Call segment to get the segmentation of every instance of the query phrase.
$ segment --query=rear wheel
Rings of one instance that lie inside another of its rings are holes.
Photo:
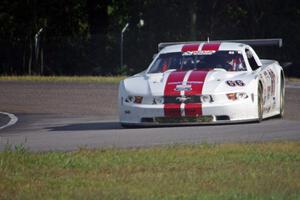
[[[263,118],[263,99],[262,90],[262,86],[263,85],[259,84],[258,91],[258,105],[257,103],[258,107],[258,122],[261,122]]]

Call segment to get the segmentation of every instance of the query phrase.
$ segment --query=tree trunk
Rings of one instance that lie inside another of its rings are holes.
[[[196,37],[197,23],[197,19],[196,4],[195,2],[191,2],[189,7],[190,13],[190,34],[191,40],[195,40],[197,39]]]
[[[29,49],[29,53],[28,68],[28,74],[31,75],[32,73],[32,52],[33,54],[32,47],[32,39],[30,39],[29,42],[30,42],[29,47],[30,47]]]
[[[41,48],[41,54],[40,52],[41,56],[40,57],[41,61],[40,59],[41,63],[40,62],[41,71],[40,72],[42,76],[44,73],[44,59],[43,48]]]

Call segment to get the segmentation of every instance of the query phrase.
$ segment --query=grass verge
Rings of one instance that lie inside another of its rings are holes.
[[[195,145],[189,146],[178,145],[166,147],[156,147],[145,149],[109,149],[91,150],[83,149],[73,152],[58,152],[36,153],[28,152],[23,148],[17,147],[15,151],[10,148],[0,153],[0,199],[223,199],[299,199],[300,195],[300,142],[279,142],[277,143],[247,144]]]
[[[122,80],[126,78],[125,76],[0,76],[0,81],[23,81],[42,82],[72,82],[91,83],[105,83],[116,84],[120,82]],[[300,78],[287,78],[288,81],[293,82],[300,82]]]
[[[73,82],[92,83],[107,83],[116,84],[118,83],[126,77],[123,76],[0,76],[0,81],[24,81],[43,82]]]
[[[300,78],[287,78],[288,81],[293,82],[298,82],[299,83],[300,82]]]

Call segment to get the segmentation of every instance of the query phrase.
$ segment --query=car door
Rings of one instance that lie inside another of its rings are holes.
[[[259,59],[253,49],[249,48],[246,48],[246,53],[249,64],[253,71],[257,73],[262,84],[263,90],[263,102],[264,114],[268,115],[270,113],[275,109],[276,103],[276,96],[277,94],[276,85],[278,85],[276,77],[277,77],[276,73],[277,73],[274,69],[271,63],[272,62],[268,63],[261,64],[260,59],[258,63],[257,60]]]

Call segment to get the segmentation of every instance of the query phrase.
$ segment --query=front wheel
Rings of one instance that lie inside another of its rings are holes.
[[[259,84],[258,91],[258,105],[257,103],[258,107],[258,122],[261,122],[263,118],[263,101],[262,88],[261,84]]]

